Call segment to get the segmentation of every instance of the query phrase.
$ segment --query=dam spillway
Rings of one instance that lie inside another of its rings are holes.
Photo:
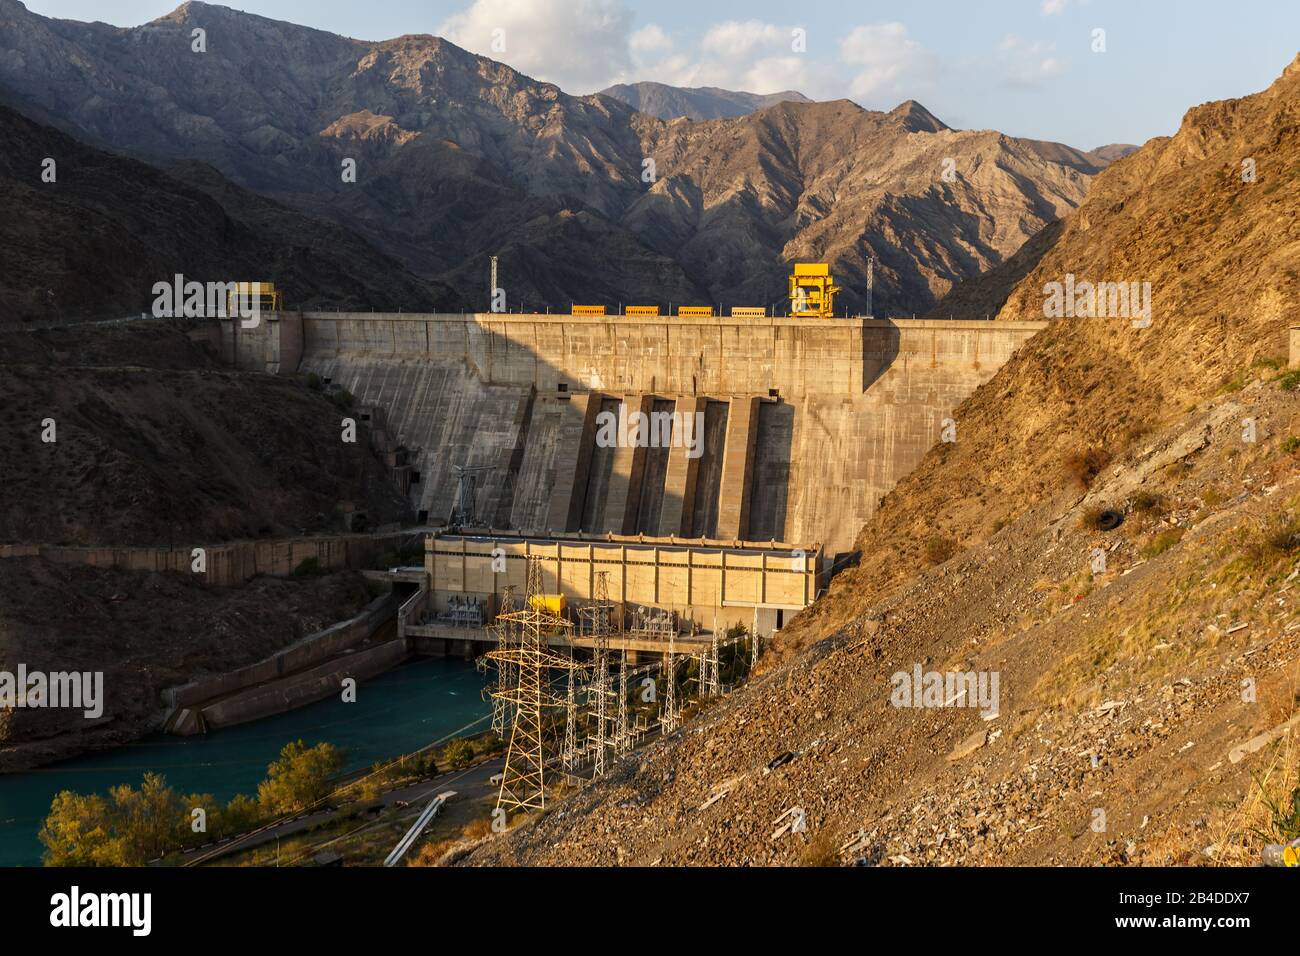
[[[351,392],[363,408],[379,410],[376,426],[403,448],[411,506],[435,523],[448,520],[457,496],[457,467],[479,467],[475,509],[484,523],[526,534],[602,533],[819,544],[828,556],[846,552],[880,500],[940,438],[943,420],[1045,323],[879,319],[576,316],[564,314],[417,314],[286,312],[271,314],[252,329],[222,320],[222,348],[232,365],[273,372],[310,372]],[[683,447],[606,447],[596,440],[598,415],[619,407],[703,417],[702,453],[692,458]]]

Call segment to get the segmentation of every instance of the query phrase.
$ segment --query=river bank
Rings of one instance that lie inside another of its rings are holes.
[[[54,797],[61,790],[104,793],[109,787],[127,782],[137,787],[144,772],[159,772],[177,791],[207,793],[224,802],[240,792],[251,795],[285,742],[301,738],[310,744],[326,741],[345,749],[346,771],[404,754],[463,728],[467,733],[483,729],[482,719],[491,711],[481,694],[484,678],[470,661],[421,657],[360,685],[355,704],[332,697],[291,712],[209,734],[183,738],[157,734],[113,750],[102,751],[19,773],[0,775],[0,866],[40,866],[42,848],[37,835]]]

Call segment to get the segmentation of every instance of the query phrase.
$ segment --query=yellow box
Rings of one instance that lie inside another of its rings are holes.
[[[530,599],[530,607],[534,610],[543,611],[557,617],[564,617],[567,604],[564,594],[535,594]]]
[[[825,263],[796,263],[794,266],[794,276],[829,276],[829,266]]]

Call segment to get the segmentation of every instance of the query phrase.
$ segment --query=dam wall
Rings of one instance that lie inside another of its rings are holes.
[[[456,498],[457,466],[476,467],[476,523],[541,535],[577,532],[819,543],[829,555],[846,551],[885,493],[940,439],[943,420],[1045,323],[864,319],[716,318],[471,314],[304,313],[236,333],[227,358],[241,367],[272,371],[310,371],[352,392],[363,406],[383,408],[388,429],[406,449],[412,469],[411,503],[434,523],[447,520]],[[619,409],[675,416],[671,442],[649,447],[609,447],[598,440],[599,414]],[[688,425],[698,414],[704,434],[694,449]]]

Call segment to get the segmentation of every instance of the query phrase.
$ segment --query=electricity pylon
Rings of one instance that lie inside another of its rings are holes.
[[[549,612],[534,598],[542,594],[540,560],[529,556],[524,604],[521,610],[500,616],[515,625],[518,643],[508,648],[490,651],[487,656],[500,664],[514,665],[516,676],[514,685],[497,694],[515,710],[497,805],[498,809],[540,810],[545,808],[545,768],[546,758],[542,712],[566,705],[567,701],[551,692],[549,674],[552,670],[572,670],[581,666],[571,657],[552,653],[547,645],[548,636],[558,633],[568,636],[572,624],[565,619]]]
[[[615,738],[615,749],[618,754],[624,754],[631,750],[631,736],[628,724],[628,710],[627,706],[628,690],[628,654],[625,634],[624,641],[624,647],[620,656],[618,714]]]
[[[562,753],[562,764],[566,772],[572,772],[577,766],[578,762],[576,729],[577,721],[577,703],[575,693],[575,687],[574,666],[570,666],[567,672],[566,711],[566,725],[564,747]],[[569,658],[573,661],[573,651],[570,647]]]
[[[678,718],[676,703],[676,688],[675,633],[670,633],[668,650],[664,662],[664,672],[666,676],[664,699],[660,717],[661,728],[664,733],[670,732],[677,728]]]
[[[506,691],[515,684],[515,665],[504,661],[497,661],[497,691],[492,694],[493,702],[492,730],[500,737],[505,738],[507,728],[511,725],[513,716],[510,705],[505,696]],[[506,617],[514,611],[514,585],[506,585],[503,589],[500,614],[492,626],[497,638],[497,650],[506,650],[511,646],[514,628],[513,621]]]
[[[719,668],[719,653],[718,634],[715,628],[710,648],[705,651],[701,669],[700,693],[701,697],[717,697],[720,693]]]
[[[593,715],[594,732],[590,733],[588,740],[594,747],[593,777],[604,776],[606,765],[606,750],[612,742],[609,725],[608,698],[612,692],[609,686],[609,637],[613,606],[608,597],[608,571],[597,571],[595,578],[593,601],[581,610],[580,614],[589,621],[594,645],[593,678],[588,687],[588,704]]]

